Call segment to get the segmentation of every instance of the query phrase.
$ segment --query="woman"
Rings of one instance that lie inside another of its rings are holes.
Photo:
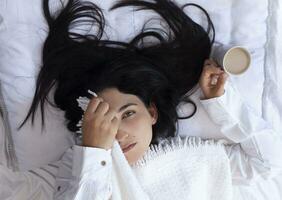
[[[268,177],[281,169],[281,160],[277,156],[282,144],[266,126],[261,127],[260,134],[255,135],[251,128],[237,126],[232,117],[227,115],[227,110],[233,108],[223,107],[219,102],[226,98],[229,90],[224,91],[224,87],[227,77],[225,73],[219,69],[213,61],[207,60],[213,41],[209,39],[209,33],[213,26],[206,12],[209,26],[207,31],[193,21],[175,4],[166,0],[157,0],[152,2],[138,1],[124,1],[115,5],[112,9],[124,6],[133,5],[143,9],[152,9],[162,16],[169,26],[161,29],[149,28],[144,27],[141,33],[127,43],[102,39],[105,24],[102,12],[97,6],[89,2],[69,1],[63,10],[55,18],[51,17],[48,5],[48,0],[44,0],[44,11],[50,30],[43,49],[43,65],[38,78],[35,96],[32,105],[25,122],[31,116],[33,120],[36,109],[40,103],[42,113],[44,113],[44,103],[51,88],[55,88],[54,98],[56,106],[65,111],[67,126],[72,132],[79,132],[79,122],[84,112],[82,127],[82,141],[67,152],[63,159],[63,164],[58,175],[58,192],[55,198],[96,199],[109,199],[112,194],[111,173],[111,150],[114,140],[118,141],[128,162],[133,166],[149,151],[149,145],[167,145],[165,138],[177,136],[176,127],[178,117],[177,106],[183,101],[195,105],[188,97],[199,82],[203,95],[202,103],[206,105],[207,111],[214,121],[223,127],[222,132],[229,131],[230,135],[229,139],[238,144],[224,145],[219,145],[218,152],[226,152],[216,161],[224,163],[229,159],[231,170],[226,165],[222,172],[230,173],[234,182],[241,183],[247,180],[259,177]],[[83,35],[73,31],[80,24],[97,24],[96,34]],[[77,106],[77,99],[80,95],[92,99],[85,112]],[[190,187],[187,191],[198,197],[213,190],[206,188],[205,193]],[[230,199],[230,195],[220,195],[223,191],[215,190],[209,197],[215,196],[224,199]],[[158,199],[150,188],[143,185],[151,199]],[[87,93],[89,89],[96,92],[99,97],[94,99]],[[264,141],[270,142],[274,145],[266,151],[263,145]],[[211,80],[215,74],[219,76],[216,84],[211,86]],[[159,41],[153,44],[146,41],[147,37],[155,38]],[[228,174],[218,184],[229,184]],[[206,163],[206,166],[221,167],[217,162]],[[167,199],[173,198],[180,190],[166,195]],[[206,150],[202,156],[208,159],[213,158]],[[204,185],[213,188],[212,181]],[[218,144],[210,144],[209,150]],[[242,145],[246,140],[249,146]],[[220,176],[220,171],[216,171],[216,175]],[[156,179],[157,184],[162,181]]]

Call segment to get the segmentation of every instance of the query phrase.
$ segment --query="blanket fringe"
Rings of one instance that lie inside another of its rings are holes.
[[[146,152],[142,158],[138,160],[135,164],[132,165],[133,168],[143,166],[147,164],[150,161],[156,158],[157,157],[164,155],[177,150],[188,150],[189,148],[189,151],[194,150],[203,150],[201,151],[209,150],[212,148],[217,148],[215,149],[222,148],[226,141],[224,140],[219,140],[209,139],[205,140],[198,137],[193,137],[189,136],[183,138],[179,136],[176,137],[168,138],[161,141],[159,144],[150,146],[150,149]]]

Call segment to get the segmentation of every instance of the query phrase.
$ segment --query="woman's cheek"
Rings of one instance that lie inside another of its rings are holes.
[[[151,140],[152,136],[152,123],[151,125],[150,120],[147,116],[139,114],[135,114],[135,115],[128,118],[124,121],[124,127],[132,137],[134,137],[138,140],[143,140],[138,142],[146,143],[149,142],[146,140]]]
[[[141,121],[139,116],[136,114],[133,115],[126,119],[125,120],[126,125],[130,128],[137,128],[139,126],[140,122]]]

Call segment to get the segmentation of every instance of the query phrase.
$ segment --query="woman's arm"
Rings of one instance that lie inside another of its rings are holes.
[[[23,172],[15,172],[8,168],[0,164],[0,199],[3,200],[14,199],[12,200],[33,199],[48,200],[53,199],[68,200],[86,200],[91,199],[100,200],[108,200],[110,197],[112,192],[111,179],[111,159],[110,150],[107,151],[102,149],[88,147],[74,146],[74,148],[68,150],[60,161],[35,169]]]
[[[282,171],[282,156],[280,155],[282,151],[282,145],[281,138],[271,127],[268,123],[258,116],[255,113],[247,104],[243,102],[238,91],[232,86],[230,82],[227,82],[225,86],[225,92],[222,96],[204,100],[200,100],[212,121],[220,127],[221,132],[228,140],[233,142],[233,144],[226,145],[226,150],[230,160],[234,184],[248,184],[255,181],[260,178],[268,179],[276,175]]]
[[[63,157],[60,167],[57,179],[57,186],[58,190],[55,195],[55,199],[71,199],[80,200],[95,199],[108,200],[112,194],[112,163],[111,150],[121,120],[116,117],[116,111],[110,108],[109,104],[100,97],[94,96],[88,104],[83,117],[82,126],[82,146],[75,145],[73,148],[68,150]]]
[[[55,200],[86,200],[90,199],[101,200],[106,200],[110,199],[112,192],[112,165],[111,150],[105,150],[100,148],[86,147],[79,146],[75,145],[66,152],[63,157],[59,166],[59,171],[56,178],[56,186],[57,190],[55,193]]]
[[[264,121],[261,117],[256,115],[254,111],[247,105],[243,102],[238,91],[227,81],[228,75],[212,60],[206,60],[204,66],[199,83],[200,86],[203,93],[203,96],[200,101],[207,112],[212,121],[220,127],[223,138],[227,139],[232,142],[226,145],[226,150],[230,160],[234,184],[247,184],[255,181],[260,178],[268,179],[274,176],[282,171],[282,156],[279,155],[282,151],[282,145],[281,138],[271,127],[268,123]]]

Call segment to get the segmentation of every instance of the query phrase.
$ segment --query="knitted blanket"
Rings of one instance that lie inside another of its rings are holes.
[[[144,200],[148,199],[153,200],[232,200],[232,182],[229,161],[221,141],[207,140],[201,140],[200,138],[192,137],[182,138],[177,137],[164,140],[158,145],[152,146],[138,162],[130,167],[116,142],[113,148],[113,164],[114,168],[113,177],[113,191],[112,200]]]

